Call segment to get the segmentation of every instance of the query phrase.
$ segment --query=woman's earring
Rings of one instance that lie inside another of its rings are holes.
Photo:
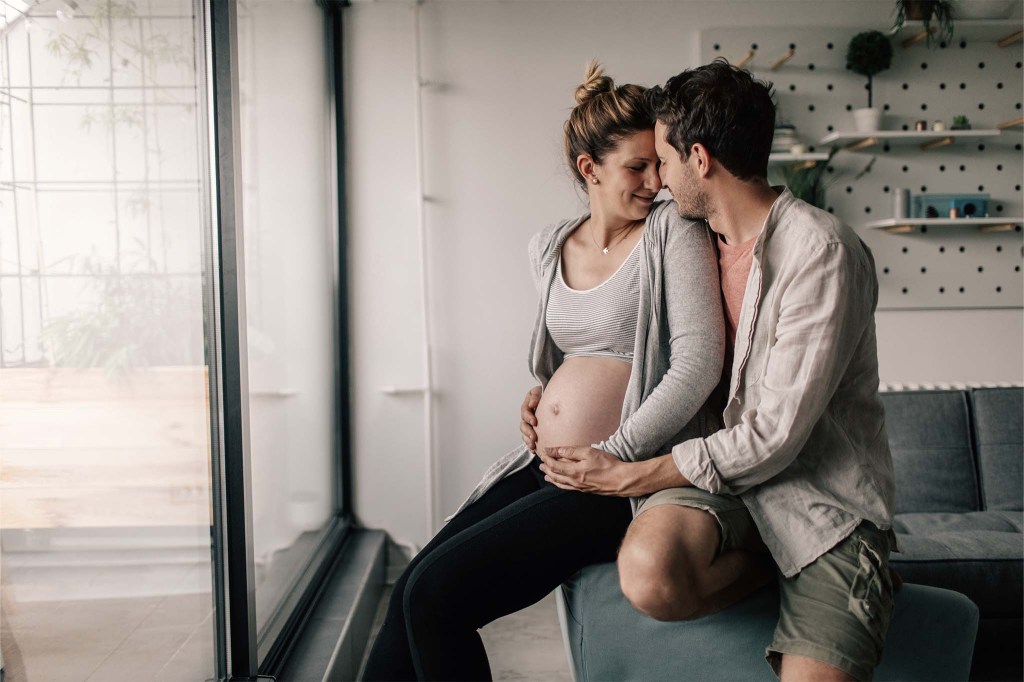
[[[592,180],[593,184],[598,184],[598,178],[594,177]]]

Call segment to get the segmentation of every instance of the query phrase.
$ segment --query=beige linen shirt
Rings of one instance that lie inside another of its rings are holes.
[[[729,395],[724,413],[725,429],[708,436],[685,441],[673,447],[672,458],[683,475],[696,486],[713,493],[731,493],[742,497],[782,573],[788,578],[844,539],[865,518],[884,530],[891,528],[894,505],[894,476],[880,397],[874,313],[877,304],[878,284],[871,252],[853,231],[830,214],[795,198],[787,188],[775,187],[781,193],[771,209],[755,245],[738,324]]]

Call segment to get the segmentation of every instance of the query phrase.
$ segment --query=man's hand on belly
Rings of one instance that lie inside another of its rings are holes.
[[[625,462],[607,452],[587,446],[539,448],[537,453],[542,461],[540,468],[545,474],[545,478],[559,488],[612,496],[631,497],[650,494],[666,488],[692,485],[679,471],[670,455],[663,455],[639,462]]]

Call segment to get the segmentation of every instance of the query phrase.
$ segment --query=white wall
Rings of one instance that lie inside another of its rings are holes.
[[[773,26],[889,26],[892,2],[758,2],[427,2],[421,7],[422,76],[433,85],[423,91],[430,323],[435,390],[434,440],[440,469],[438,516],[451,514],[493,460],[518,443],[518,406],[531,381],[525,362],[535,312],[536,296],[528,276],[525,250],[528,237],[543,225],[578,212],[582,208],[560,158],[561,129],[588,58],[598,57],[619,82],[657,83],[698,62],[699,33],[704,28],[737,24]],[[423,545],[432,535],[426,513],[423,397],[384,395],[383,385],[420,386],[424,377],[420,268],[417,256],[413,4],[370,1],[346,9],[349,230],[353,377],[355,509],[363,525],[387,529],[397,540]],[[878,317],[882,380],[886,382],[1022,381],[1022,310],[879,312]]]

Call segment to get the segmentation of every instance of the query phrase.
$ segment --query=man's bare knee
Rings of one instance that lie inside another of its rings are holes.
[[[717,523],[704,511],[670,505],[663,505],[644,512],[632,524],[620,550],[618,560],[621,589],[634,608],[657,620],[666,621],[688,620],[700,617],[709,611],[710,606],[700,589],[699,571],[702,564],[711,562],[713,551],[709,554],[704,546],[709,529],[717,533],[717,525],[708,526],[707,521]]]

